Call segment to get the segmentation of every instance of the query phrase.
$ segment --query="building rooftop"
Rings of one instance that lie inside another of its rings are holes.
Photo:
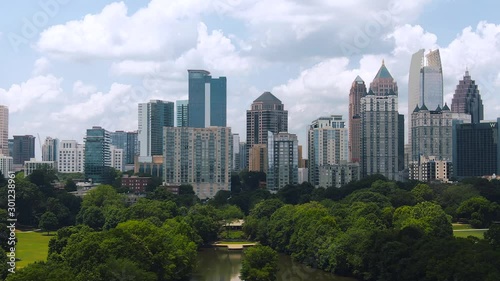
[[[393,78],[388,70],[385,65],[384,61],[382,61],[382,65],[379,70],[375,77],[375,79],[380,78]]]
[[[255,100],[254,99],[254,103],[257,102],[269,103],[273,103],[282,104],[281,100],[280,100],[275,96],[271,93],[269,92],[265,92]]]

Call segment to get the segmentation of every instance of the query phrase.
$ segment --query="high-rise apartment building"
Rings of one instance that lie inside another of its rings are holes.
[[[164,170],[163,177],[166,184],[176,185],[187,184],[191,184],[196,194],[200,198],[211,198],[220,190],[230,190],[231,184],[232,154],[233,150],[231,129],[227,127],[194,128],[190,127],[166,127],[164,130],[164,146],[163,164]]]
[[[111,157],[111,152],[110,145],[111,147],[110,133],[106,130],[95,125],[92,129],[87,129],[85,140],[84,167],[85,178],[90,179],[95,183],[106,183],[102,181],[106,181],[112,166]]]
[[[423,182],[441,181],[446,183],[449,182],[452,176],[452,162],[448,160],[439,160],[435,157],[431,157],[421,156],[420,161],[411,163],[409,167],[409,180],[417,180]]]
[[[5,156],[9,156],[8,133],[9,135],[9,111],[7,106],[1,105],[0,106],[0,154]]]
[[[469,123],[467,124],[460,120],[454,120],[452,132],[453,136],[453,173],[455,178],[474,177],[497,174],[495,175],[500,175],[500,132],[499,128],[500,122],[500,117],[495,121],[484,121],[480,123]]]
[[[213,78],[207,70],[188,70],[189,81],[188,90],[189,94],[188,111],[188,121],[189,127],[202,128],[213,126],[225,127],[227,122],[227,111],[226,107],[227,101],[227,82],[226,77]]]
[[[57,168],[59,173],[84,173],[84,160],[85,152],[84,145],[79,143],[74,140],[63,140],[59,142]]]
[[[399,155],[401,150],[404,150],[399,132],[401,127],[400,121],[401,117],[398,112],[398,106],[397,85],[383,63],[371,85],[376,90],[370,89],[367,95],[361,99],[361,130],[362,136],[361,147],[361,172],[362,176],[377,174],[381,174],[392,180],[400,180],[400,166],[399,162],[403,162],[404,155]]]
[[[240,142],[239,145],[239,164],[240,170],[243,170],[248,168],[247,161],[247,153],[246,142]]]
[[[123,164],[125,169],[125,165],[133,165],[135,156],[139,155],[138,140],[138,132],[131,132],[118,131],[114,132],[110,132],[111,145],[118,149],[123,149]]]
[[[138,131],[138,137],[140,149],[140,157],[149,157],[156,155],[163,155],[163,127],[174,127],[174,103],[160,100],[152,100],[148,103],[140,103],[138,109],[138,118],[139,122]]]
[[[349,151],[349,161],[354,162],[360,162],[361,144],[361,98],[367,94],[366,86],[365,82],[358,75],[353,82],[350,90],[349,97]]]
[[[472,80],[468,70],[466,70],[465,74],[462,80],[460,80],[456,88],[455,93],[452,99],[451,111],[455,113],[465,113],[471,115],[471,123],[480,123],[480,121],[484,119],[483,112],[483,105],[481,97],[479,92],[478,85],[475,84],[475,80]]]
[[[31,135],[26,135],[22,136],[14,136],[13,151],[13,156],[14,165],[24,165],[24,161],[28,161],[35,157],[35,137]]]
[[[319,168],[319,181],[318,186],[326,188],[333,187],[339,188],[347,184],[352,181],[360,180],[360,167],[359,163],[344,163],[340,164],[336,164],[324,165]]]
[[[265,92],[252,102],[251,110],[247,110],[247,124],[246,128],[247,134],[246,142],[248,155],[252,146],[256,144],[268,144],[268,132],[275,133],[284,132],[288,132],[288,111],[284,109],[284,106],[282,102],[270,92]]]
[[[180,100],[176,101],[176,126],[179,127],[188,127],[189,123],[188,121],[189,113],[188,107],[189,105],[189,101],[187,100]]]
[[[308,179],[311,184],[317,187],[319,186],[320,174],[320,166],[339,164],[348,162],[348,130],[345,125],[345,121],[341,115],[332,115],[327,117],[321,117],[313,121],[309,127],[308,132],[308,145],[309,165],[308,170],[309,174]]]
[[[411,117],[412,123],[412,149],[411,162],[419,161],[423,157],[430,157],[437,161],[441,160],[452,161],[452,120],[462,120],[468,123],[470,122],[470,115],[466,114],[462,114],[452,113],[446,103],[443,108],[438,107],[434,110],[429,110],[424,104],[419,109],[418,105],[414,110]]]
[[[268,143],[267,147],[268,153],[268,163],[267,184],[267,188],[273,190],[278,190],[289,184],[298,184],[298,140],[296,135],[284,132],[273,134],[272,132],[268,132]]]
[[[439,49],[430,52],[424,56],[425,50],[422,49],[413,54],[410,66],[408,98],[408,138],[410,145],[412,142],[412,114],[414,109],[418,106],[419,108],[424,105],[431,110],[438,108],[443,108],[443,74]]]
[[[58,139],[54,139],[50,137],[46,137],[44,144],[42,146],[42,161],[52,161],[57,162],[57,153],[59,144],[59,140]]]

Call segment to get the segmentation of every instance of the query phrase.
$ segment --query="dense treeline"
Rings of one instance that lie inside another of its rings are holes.
[[[412,188],[407,185],[390,182],[375,176],[336,190],[325,189],[321,202],[308,201],[317,196],[318,190],[302,186],[290,186],[278,192],[278,199],[265,200],[257,204],[246,219],[244,230],[249,236],[308,265],[341,275],[349,275],[366,280],[500,280],[500,252],[498,248],[500,241],[499,225],[491,223],[500,219],[500,210],[497,201],[492,202],[482,195],[494,200],[498,200],[497,191],[491,188],[499,182],[487,183],[481,180],[472,184],[438,185],[417,184]],[[490,227],[485,240],[453,238],[451,221],[463,220],[479,226]]]
[[[353,276],[365,280],[500,280],[500,225],[494,223],[500,221],[500,181],[469,179],[455,185],[390,182],[378,174],[339,188],[315,188],[307,183],[287,186],[274,194],[260,187],[266,174],[246,171],[232,175],[231,191],[221,191],[211,200],[201,200],[196,197],[191,186],[181,186],[177,196],[157,186],[161,183],[156,181],[148,187],[146,196],[133,204],[128,203],[122,187],[115,185],[103,185],[89,192],[83,201],[63,190],[54,190],[52,183],[54,176],[50,170],[40,170],[25,179],[20,173],[16,178],[18,221],[25,225],[38,226],[47,231],[59,229],[49,244],[48,261],[32,264],[8,276],[7,280],[120,280],[126,276],[135,280],[187,280],[196,264],[196,249],[221,238],[223,225],[234,219],[245,217],[244,231],[248,237],[311,266],[333,273]],[[451,221],[471,223],[474,227],[490,228],[483,239],[457,239],[452,236]],[[5,195],[0,202],[0,216],[7,217]],[[6,277],[6,263],[2,262],[0,276]],[[0,182],[0,192],[6,193],[5,182]],[[0,233],[0,237],[5,238],[7,234],[5,226]]]

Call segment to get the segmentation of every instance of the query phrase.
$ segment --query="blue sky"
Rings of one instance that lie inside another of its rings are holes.
[[[20,0],[0,3],[3,14],[0,20],[0,55],[3,66],[0,75],[0,103],[10,107],[10,134],[39,134],[42,140],[47,136],[81,141],[87,128],[98,124],[109,130],[137,130],[137,103],[154,99],[175,100],[187,98],[187,68],[207,69],[215,76],[226,76],[228,80],[228,125],[245,140],[245,111],[262,92],[271,91],[282,100],[289,112],[289,131],[298,134],[300,144],[305,145],[307,124],[323,115],[342,114],[346,117],[350,84],[358,74],[369,84],[383,60],[399,84],[399,107],[401,113],[406,113],[408,71],[411,54],[421,48],[430,49],[440,48],[445,78],[445,102],[450,102],[455,87],[467,66],[479,86],[485,106],[485,119],[496,119],[500,114],[500,19],[497,13],[500,7],[497,1],[431,0],[404,1],[384,0],[377,1],[365,0],[344,1],[332,0],[277,0],[272,2],[260,0],[196,0],[174,1],[149,0],[121,1],[45,0],[34,1]]]

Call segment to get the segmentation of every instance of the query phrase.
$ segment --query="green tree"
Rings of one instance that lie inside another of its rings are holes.
[[[489,243],[491,245],[496,249],[500,249],[500,224],[492,224],[489,229],[484,235],[485,241],[486,239]]]
[[[71,280],[75,280],[76,277],[71,268],[62,263],[48,262],[36,262],[26,266],[21,269],[17,270],[15,274],[9,274],[6,281],[52,281]]]
[[[89,191],[84,198],[82,203],[82,207],[86,207],[93,206],[99,207],[116,206],[121,207],[125,206],[125,197],[122,195],[117,193],[114,187],[107,185],[100,185],[95,188]]]
[[[498,215],[500,209],[498,204],[491,202],[485,198],[481,196],[477,196],[462,202],[457,209],[457,218],[467,220],[473,227],[477,228],[488,227],[494,219],[499,219]]]
[[[423,202],[413,206],[403,206],[396,209],[393,218],[393,223],[396,228],[401,230],[407,227],[415,227],[421,230],[428,235],[438,237],[451,237],[452,235],[451,219],[443,210],[439,205],[429,202]]]
[[[59,223],[57,216],[53,213],[49,211],[43,214],[40,220],[39,224],[39,228],[43,229],[41,230],[43,231],[47,231],[48,236],[51,232],[49,231],[54,231],[58,229]]]
[[[64,187],[65,190],[69,192],[76,191],[77,191],[77,186],[75,182],[73,180],[69,179],[67,180],[66,181]]]
[[[81,210],[84,210],[82,216],[82,223],[96,230],[101,230],[105,223],[105,219],[103,211],[99,208],[95,206],[91,206],[87,208]]]
[[[189,209],[189,211],[185,219],[188,224],[191,225],[202,239],[204,244],[208,244],[216,240],[221,226],[220,222],[221,220],[220,216],[217,210],[213,206],[209,205],[205,205],[197,204]]]
[[[242,280],[249,281],[272,281],[276,280],[276,275],[278,271],[278,253],[271,248],[267,246],[262,246],[258,245],[245,250],[245,257],[242,262],[242,268],[240,272]]]
[[[418,203],[426,201],[432,201],[434,198],[434,192],[430,186],[426,184],[418,184],[418,185],[414,187],[411,191],[415,198]]]

